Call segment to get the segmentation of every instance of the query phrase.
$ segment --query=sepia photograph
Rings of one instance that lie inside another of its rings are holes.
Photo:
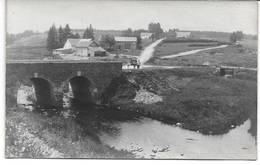
[[[5,125],[4,157],[8,159],[60,159],[67,158],[79,159],[170,160],[257,160],[257,81],[258,37],[258,1],[173,1],[89,0],[6,0],[5,39]]]

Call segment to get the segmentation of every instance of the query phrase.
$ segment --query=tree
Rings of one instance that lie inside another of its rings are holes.
[[[88,28],[87,27],[83,34],[83,39],[86,39],[87,37]]]
[[[162,31],[160,23],[153,23],[153,22],[149,24],[148,27],[148,31],[151,33],[153,33],[155,38],[159,39],[161,34],[163,33],[163,29]]]
[[[236,34],[237,41],[241,41],[243,38],[243,32],[241,31],[237,31]]]
[[[132,37],[133,33],[131,28],[126,29],[128,30],[123,30],[122,32],[122,36],[125,37]]]
[[[91,24],[90,24],[89,28],[87,27],[83,34],[83,38],[86,39],[90,39],[94,40],[94,31]]]
[[[77,32],[74,36],[74,38],[79,39],[80,37],[80,36]]]
[[[53,24],[52,27],[51,26],[48,32],[47,45],[47,50],[52,51],[54,49],[60,48],[59,47],[59,42],[57,30],[55,26],[55,24]]]
[[[104,48],[109,50],[113,50],[112,49],[114,46],[116,42],[114,36],[104,35],[102,35],[100,41],[100,45]]]
[[[59,47],[63,47],[67,39],[65,35],[64,29],[63,29],[61,25],[58,30],[58,37],[59,43]]]
[[[237,39],[236,33],[234,31],[230,36],[229,38],[232,43],[236,43]]]
[[[137,49],[140,49],[138,50],[142,49],[142,41],[140,36],[141,35],[137,36]]]
[[[7,33],[6,36],[6,45],[10,45],[14,43],[16,41],[16,37],[15,34],[11,34]]]
[[[133,32],[133,36],[140,36],[142,34],[140,33],[147,32],[147,30],[142,29],[137,29],[139,30],[134,30]]]
[[[89,32],[87,36],[87,38],[92,38],[90,39],[94,40],[94,31],[91,24],[90,24],[89,28]]]
[[[64,35],[66,39],[66,40],[71,37],[72,33],[71,32],[71,28],[70,30],[69,24],[66,24],[65,28],[64,29]]]

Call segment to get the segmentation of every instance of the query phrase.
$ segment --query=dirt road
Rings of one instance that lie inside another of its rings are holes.
[[[203,51],[207,50],[216,49],[227,47],[229,45],[222,45],[220,46],[207,48],[195,50],[188,51],[182,52],[176,54],[163,56],[162,55],[161,59],[166,59],[176,57],[190,55]]]
[[[143,50],[139,58],[141,65],[141,66],[152,57],[154,51],[154,47],[158,45],[162,40],[165,40],[163,39],[165,38],[161,39],[158,40],[145,48],[144,51]]]

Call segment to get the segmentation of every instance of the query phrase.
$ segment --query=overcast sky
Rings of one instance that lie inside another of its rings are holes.
[[[57,28],[60,24],[64,27],[67,22],[72,29],[84,29],[90,24],[97,29],[110,29],[121,30],[131,28],[134,30],[139,29],[147,29],[150,22],[160,22],[162,28],[165,30],[176,28],[183,30],[217,31],[230,32],[240,30],[248,34],[257,34],[257,2],[215,2],[165,1],[111,1],[105,0],[107,1],[59,0],[7,0],[7,32],[12,33],[22,32],[27,29],[29,29],[41,32],[48,30],[51,25],[55,22]]]

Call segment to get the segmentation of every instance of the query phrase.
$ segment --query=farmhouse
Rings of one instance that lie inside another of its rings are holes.
[[[140,34],[141,39],[151,39],[152,37],[152,33],[144,32]]]
[[[100,56],[98,57],[106,56],[106,51],[101,47],[94,41],[86,40],[81,40],[76,46],[76,55],[83,56],[91,57],[95,57]]]
[[[117,49],[130,49],[135,50],[137,45],[137,37],[115,37],[116,45],[115,45]]]
[[[176,37],[179,38],[190,38],[191,34],[191,32],[185,31],[176,31]]]
[[[76,45],[83,39],[76,39],[68,38],[63,48],[66,49],[71,49],[73,53],[74,52],[76,51]]]
[[[93,41],[90,39],[74,39],[68,38],[63,48],[55,49],[53,51],[53,55],[69,54],[73,53],[80,56],[94,57],[99,56],[104,56],[106,55],[106,51],[102,48],[94,41]]]

